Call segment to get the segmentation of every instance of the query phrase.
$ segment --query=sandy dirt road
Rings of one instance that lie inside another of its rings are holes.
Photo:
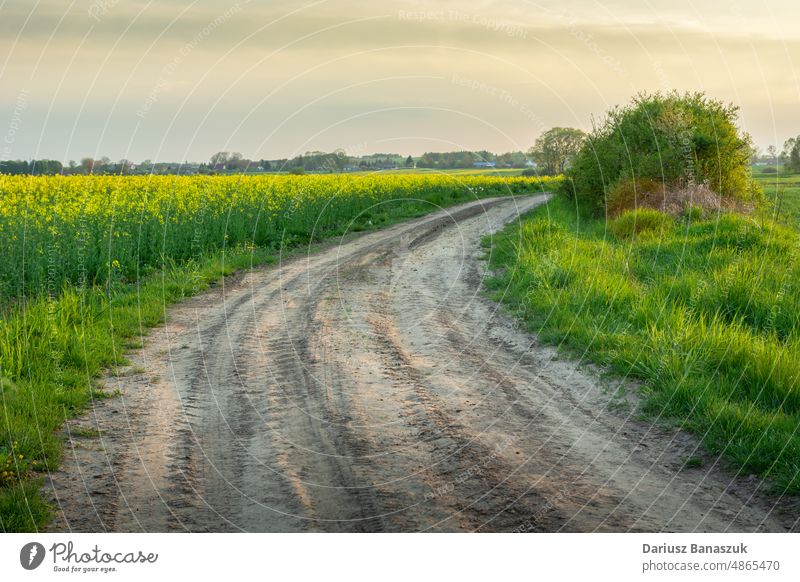
[[[687,458],[702,455],[694,438],[637,420],[635,397],[621,401],[614,383],[540,345],[480,293],[484,273],[479,240],[545,200],[544,195],[477,201],[366,235],[230,279],[223,284],[170,310],[167,324],[153,331],[126,374],[105,379],[121,396],[97,402],[89,414],[66,425],[71,436],[63,465],[48,481],[50,497],[58,509],[54,530],[99,531],[784,531],[796,528],[796,504],[762,494],[758,480],[735,477],[709,456],[702,467],[685,469]],[[101,430],[101,438],[89,438],[75,427]]]

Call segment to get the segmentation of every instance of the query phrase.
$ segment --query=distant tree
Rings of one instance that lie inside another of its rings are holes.
[[[778,154],[777,147],[774,145],[770,145],[767,149],[767,154],[769,157],[771,162],[775,164],[777,163],[778,159]]]
[[[540,135],[533,147],[529,150],[528,154],[537,164],[543,168],[545,173],[554,174],[563,173],[571,159],[578,153],[586,138],[585,132],[575,128],[554,127]]]
[[[429,152],[424,152],[417,162],[417,167],[422,168],[432,168],[437,167],[439,162],[439,158],[438,154]]]
[[[244,157],[240,152],[235,152],[229,155],[226,165],[227,170],[241,170],[247,168],[248,161],[244,159]]]
[[[800,172],[800,136],[788,139],[784,144],[784,148],[781,157],[786,168],[787,169],[792,172]]]
[[[53,175],[61,173],[63,169],[61,162],[54,160],[46,160],[31,160],[30,162],[23,160],[12,160],[0,161],[0,173],[16,175]]]
[[[412,156],[410,155],[406,158],[405,163],[405,167],[410,168],[414,166],[414,161]]]
[[[526,166],[527,158],[525,153],[521,151],[511,152],[510,155],[511,165],[516,168],[523,168]]]
[[[27,161],[15,160],[17,161],[8,160],[6,161],[0,161],[0,173],[14,175],[29,173],[29,165]]]
[[[747,139],[751,139],[750,156],[750,162],[753,163],[757,161],[762,155],[760,148],[756,144],[752,143],[752,139],[748,134]]]
[[[211,156],[210,160],[210,164],[213,170],[217,170],[224,169],[230,157],[229,152],[218,152]]]
[[[80,163],[83,174],[89,174],[93,173],[96,165],[96,161],[92,158],[82,158]]]
[[[30,173],[36,175],[53,175],[60,174],[63,169],[61,162],[54,160],[34,160],[30,165]]]

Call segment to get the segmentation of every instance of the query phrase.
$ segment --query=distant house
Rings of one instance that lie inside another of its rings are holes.
[[[496,167],[496,162],[482,161],[480,162],[476,162],[472,165],[477,168],[492,168]]]
[[[525,165],[525,166],[530,168],[534,168],[538,165],[536,163],[531,160],[526,160]]]

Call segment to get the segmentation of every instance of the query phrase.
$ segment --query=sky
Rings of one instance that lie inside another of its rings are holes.
[[[425,151],[484,150],[499,152],[528,149],[540,133],[555,125],[591,129],[592,120],[641,91],[698,90],[741,107],[739,123],[763,149],[800,133],[800,5],[794,0],[747,1],[733,0],[564,0],[560,1],[492,0],[454,1],[257,0],[0,0],[0,159],[48,158],[65,162],[86,157],[163,161],[204,161],[217,151],[237,151],[252,159],[292,157],[307,151],[343,149],[352,156],[385,151],[417,155]]]

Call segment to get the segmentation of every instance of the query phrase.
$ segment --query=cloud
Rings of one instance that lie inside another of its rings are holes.
[[[133,158],[152,157],[156,142],[164,157],[206,157],[207,141],[231,138],[278,155],[332,124],[350,137],[324,131],[319,143],[386,140],[399,130],[489,148],[531,141],[542,124],[588,126],[590,116],[626,100],[638,90],[704,89],[714,96],[742,104],[743,121],[761,143],[800,129],[793,126],[799,90],[791,57],[800,53],[800,33],[794,27],[800,8],[784,0],[762,5],[731,5],[723,1],[652,3],[633,2],[483,0],[468,4],[447,0],[438,3],[338,0],[293,3],[238,0],[156,1],[80,0],[70,6],[54,0],[5,0],[0,21],[1,83],[0,112],[10,111],[19,89],[29,90],[28,128],[34,133],[17,141],[18,150],[41,148],[38,155],[78,157],[97,148]],[[454,74],[496,88],[494,95],[453,84]],[[186,143],[201,125],[203,140]],[[273,139],[262,148],[260,141],[280,126]],[[337,126],[344,118],[361,114],[365,116]],[[148,115],[136,117],[146,103]],[[445,114],[448,107],[464,115]],[[74,126],[76,139],[67,141]]]

